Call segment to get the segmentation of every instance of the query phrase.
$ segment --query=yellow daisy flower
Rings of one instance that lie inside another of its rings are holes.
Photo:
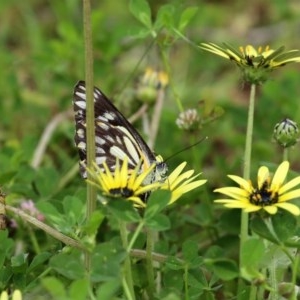
[[[299,50],[296,50],[284,51],[286,47],[282,46],[275,50],[271,49],[267,45],[263,50],[262,46],[256,49],[251,45],[247,45],[246,47],[240,47],[237,49],[226,43],[222,43],[225,47],[223,48],[213,43],[201,43],[200,48],[225,58],[233,61],[239,66],[242,71],[243,75],[243,79],[247,82],[258,84],[263,82],[267,80],[271,71],[277,68],[285,65],[289,63],[300,62]]]
[[[213,202],[224,204],[225,207],[232,208],[238,208],[242,209],[246,212],[254,212],[262,209],[271,214],[277,213],[279,207],[280,208],[284,209],[297,216],[300,215],[300,208],[297,206],[286,201],[300,197],[300,189],[291,190],[296,186],[300,184],[300,176],[299,176],[284,184],[289,168],[289,161],[284,161],[278,167],[272,179],[270,176],[269,169],[265,166],[260,167],[258,171],[257,182],[257,187],[253,187],[252,183],[238,176],[232,175],[227,176],[241,186],[239,187],[229,187],[219,188],[214,191],[228,196],[233,199],[218,199]]]
[[[126,158],[121,166],[117,159],[115,171],[111,172],[105,162],[103,164],[104,172],[95,164],[93,170],[87,169],[92,178],[89,182],[99,188],[103,194],[110,197],[123,198],[133,202],[136,207],[146,207],[146,203],[145,201],[150,192],[155,190],[162,189],[171,191],[171,198],[169,204],[173,203],[177,200],[184,194],[204,184],[207,180],[193,180],[201,174],[193,175],[195,170],[190,170],[183,173],[182,172],[187,163],[185,162],[181,164],[167,177],[158,181],[152,182],[149,183],[149,177],[151,177],[155,167],[155,164],[151,165],[147,170],[140,171],[140,164],[138,164],[134,170],[128,170],[128,159]]]
[[[185,172],[181,174],[186,165],[186,162],[183,162],[170,174],[164,182],[162,186],[160,187],[161,189],[170,190],[172,195],[169,204],[173,203],[177,200],[184,194],[206,183],[207,180],[193,180],[196,178],[200,175],[200,173],[195,175],[196,176],[191,176],[194,174],[194,170],[190,170]]]
[[[125,198],[128,200],[133,201],[135,205],[141,207],[145,207],[144,199],[146,194],[158,188],[161,184],[160,182],[156,182],[148,184],[144,183],[147,178],[153,171],[155,164],[154,164],[144,171],[140,172],[140,164],[138,164],[134,170],[128,169],[128,159],[127,156],[124,160],[122,165],[120,166],[119,160],[116,161],[116,165],[114,173],[110,171],[106,163],[104,161],[103,165],[105,172],[100,169],[95,162],[94,165],[94,170],[86,169],[92,175],[92,181],[89,183],[95,184],[103,193],[105,195],[112,197],[121,198]]]

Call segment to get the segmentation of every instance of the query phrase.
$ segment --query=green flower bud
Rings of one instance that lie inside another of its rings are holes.
[[[169,82],[168,76],[165,72],[153,70],[152,68],[148,67],[145,71],[145,72],[141,77],[138,84],[136,93],[137,97],[141,102],[148,103],[152,103],[156,100],[159,88],[160,89],[165,89],[168,84],[168,80]]]
[[[299,132],[298,125],[293,121],[287,118],[278,123],[275,125],[274,130],[273,137],[280,146],[285,147],[290,147],[296,144],[298,140]]]

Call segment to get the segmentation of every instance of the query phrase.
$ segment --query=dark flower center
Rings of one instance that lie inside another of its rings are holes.
[[[266,180],[260,189],[255,189],[253,193],[250,196],[250,203],[259,206],[265,206],[274,204],[278,202],[278,193],[270,190],[269,180]]]
[[[126,187],[122,188],[114,188],[109,190],[109,193],[114,196],[117,197],[128,198],[132,196],[133,194],[134,196],[134,191]]]

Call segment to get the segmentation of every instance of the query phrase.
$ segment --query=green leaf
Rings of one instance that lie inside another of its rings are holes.
[[[180,17],[179,26],[178,25],[178,30],[182,32],[191,20],[196,14],[198,10],[198,7],[187,7],[182,13]]]
[[[107,207],[108,211],[112,213],[117,219],[122,221],[125,222],[138,222],[141,218],[137,211],[133,206],[132,202],[124,200],[125,199],[114,199],[110,201],[109,201],[106,207]]]
[[[166,190],[157,190],[159,191],[154,191],[150,196],[147,202],[147,205],[145,211],[145,217],[146,221],[152,218],[163,210],[168,204],[171,198],[171,192]]]
[[[178,271],[174,270],[170,270],[166,272],[164,278],[164,284],[167,288],[174,289],[176,286],[176,289],[181,290],[183,286],[184,281],[183,280],[183,271],[179,270]]]
[[[264,244],[263,239],[259,238],[253,238],[255,237],[247,239],[243,245],[242,244],[241,263],[242,267],[254,267],[259,266],[259,265],[262,260],[265,253],[265,248]]]
[[[83,278],[85,275],[85,270],[81,257],[81,253],[74,253],[70,254],[60,253],[51,258],[50,261],[50,266],[59,273],[67,278],[74,280]]]
[[[165,262],[165,264],[169,269],[174,270],[182,270],[184,268],[185,264],[183,261],[178,258],[173,256],[169,256]]]
[[[160,7],[157,13],[157,16],[155,21],[154,28],[157,30],[159,30],[164,27],[169,28],[173,27],[174,25],[174,16],[175,10],[174,6],[170,4],[167,4]]]
[[[183,243],[182,248],[183,258],[184,256],[185,261],[189,262],[193,260],[194,259],[199,256],[198,253],[198,243],[192,240],[188,240]]]
[[[224,259],[220,260],[215,260],[212,265],[213,271],[219,278],[226,281],[231,280],[238,277],[239,275],[239,271],[238,267],[234,261],[232,260],[227,259]]]
[[[151,10],[149,5],[147,1],[145,0],[130,0],[129,5],[129,9],[132,14],[143,24],[148,28],[150,28],[152,27],[151,16]]]
[[[8,237],[8,231],[0,231],[0,269],[2,269],[4,263],[7,256],[9,256],[13,246],[13,241],[9,238]]]
[[[28,255],[22,253],[16,256],[13,256],[11,259],[11,265],[14,273],[24,273],[27,267],[28,262],[27,259]]]
[[[121,285],[121,282],[118,280],[112,280],[101,284],[101,285],[97,291],[96,293],[97,297],[96,299],[99,300],[110,300],[115,298],[113,297],[118,291]]]
[[[88,297],[90,285],[89,281],[85,278],[84,279],[80,279],[75,281],[70,285],[69,292],[70,299],[74,300],[78,300],[87,299]]]
[[[158,214],[151,218],[146,220],[145,225],[151,229],[155,230],[160,231],[168,230],[171,226],[171,224],[169,219],[167,216],[160,214]]]
[[[281,242],[285,242],[286,241],[290,238],[295,235],[295,232],[297,228],[297,221],[295,217],[289,213],[287,212],[281,212],[276,214],[276,215],[271,218],[274,231],[276,235]]]
[[[51,296],[52,294],[53,299],[66,299],[66,291],[65,287],[61,281],[56,278],[52,277],[41,278],[41,282],[44,287],[49,293]]]
[[[47,252],[43,252],[35,256],[29,266],[27,272],[29,272],[36,268],[37,267],[41,265],[51,257],[51,253]]]
[[[84,204],[79,198],[72,196],[66,196],[63,200],[63,207],[65,215],[68,217],[68,223],[69,221],[72,225],[76,225],[86,219],[86,208]]]
[[[251,221],[250,226],[251,230],[252,230],[257,234],[262,237],[274,243],[279,244],[277,239],[269,229],[264,221],[259,217],[256,217]]]
[[[97,210],[93,212],[91,216],[87,221],[87,222],[84,227],[85,231],[88,235],[96,235],[99,227],[102,223],[105,217],[103,213],[101,211]]]
[[[122,271],[123,270],[119,267],[127,255],[126,251],[122,247],[120,241],[113,241],[111,242],[103,243],[97,246],[94,250],[92,257],[92,261],[91,280],[94,282],[113,280],[118,280]]]

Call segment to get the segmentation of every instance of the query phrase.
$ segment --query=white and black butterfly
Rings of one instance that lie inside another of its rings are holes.
[[[117,159],[121,164],[126,156],[128,159],[128,169],[133,171],[140,162],[140,172],[148,168],[154,163],[157,164],[151,174],[151,178],[148,178],[149,183],[161,180],[167,171],[167,167],[165,163],[157,160],[155,155],[149,148],[141,136],[127,120],[101,91],[95,87],[94,92],[95,136],[96,164],[104,171],[102,164],[105,162],[112,173],[115,169]],[[75,115],[75,122],[76,128],[75,139],[75,143],[79,151],[80,161],[80,173],[83,178],[87,178],[86,163],[86,90],[84,81],[79,81],[76,85],[74,91],[73,103]]]

